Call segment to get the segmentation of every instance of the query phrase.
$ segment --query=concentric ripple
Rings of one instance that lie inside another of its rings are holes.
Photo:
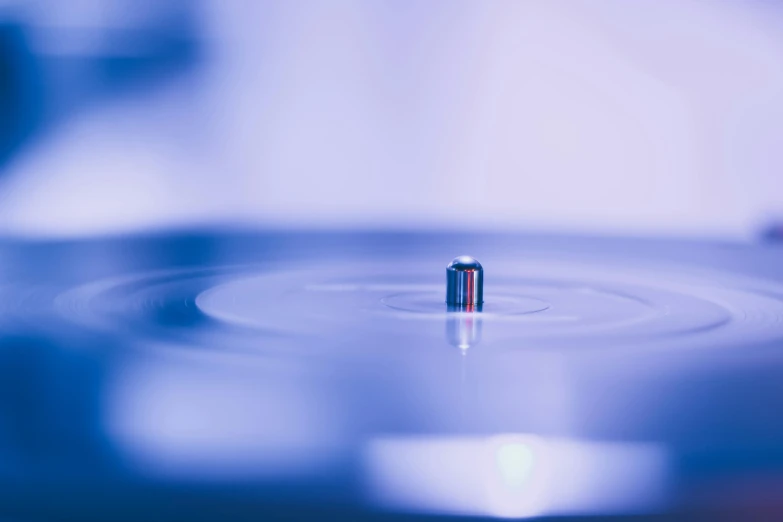
[[[641,343],[655,341],[670,343],[682,339],[692,344],[746,342],[783,336],[783,302],[767,282],[735,279],[729,274],[701,275],[673,270],[652,272],[547,261],[497,267],[485,287],[485,305],[473,316],[485,323],[483,339],[532,340],[538,344],[599,344],[614,341]],[[226,323],[298,333],[366,330],[380,332],[402,328],[417,330],[413,324],[425,321],[442,323],[451,316],[443,300],[443,286],[430,277],[399,284],[399,275],[380,267],[365,266],[347,278],[343,269],[251,275],[208,289],[197,297],[196,305],[209,316]]]
[[[284,271],[254,267],[218,267],[147,273],[96,282],[63,292],[53,300],[56,314],[78,325],[118,332],[132,331],[138,338],[175,336],[192,344],[216,344],[228,348],[259,344],[272,349],[284,342],[336,346],[343,350],[365,346],[373,336],[402,336],[429,341],[444,337],[444,327],[453,329],[456,316],[444,304],[442,274],[430,272],[425,265],[410,267],[404,284],[392,267],[369,263]],[[597,347],[616,345],[638,346],[651,344],[696,346],[737,345],[783,338],[783,290],[773,283],[722,273],[698,273],[681,268],[639,267],[633,269],[547,260],[492,266],[485,285],[485,303],[481,311],[470,314],[471,327],[483,332],[481,345],[511,348],[546,347],[554,348]]]

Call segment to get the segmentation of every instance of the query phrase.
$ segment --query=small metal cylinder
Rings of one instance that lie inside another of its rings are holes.
[[[483,303],[483,267],[477,260],[469,256],[459,256],[452,261],[447,267],[446,271],[447,281],[447,292],[446,301],[449,306],[469,307],[479,305]]]

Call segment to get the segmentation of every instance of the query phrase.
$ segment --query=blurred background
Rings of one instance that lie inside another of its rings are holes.
[[[783,214],[783,4],[762,0],[508,1],[491,2],[379,0],[240,1],[236,0],[0,0],[0,234],[30,237],[80,237],[182,227],[225,226],[276,228],[415,229],[482,229],[754,239]]]

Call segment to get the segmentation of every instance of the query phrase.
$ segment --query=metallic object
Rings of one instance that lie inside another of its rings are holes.
[[[459,256],[452,261],[447,267],[446,271],[447,281],[447,292],[446,301],[448,305],[458,307],[471,308],[483,304],[483,267],[477,260],[469,256]]]

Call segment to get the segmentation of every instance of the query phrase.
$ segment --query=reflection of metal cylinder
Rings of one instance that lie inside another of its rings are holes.
[[[481,341],[482,325],[481,314],[465,313],[453,313],[448,316],[446,323],[446,334],[448,342],[452,345],[459,348],[464,351],[473,346],[477,345]]]
[[[447,295],[446,300],[447,304],[454,306],[473,306],[483,304],[483,269],[481,264],[475,259],[469,256],[459,256],[452,261],[448,266],[446,270],[447,274]]]

